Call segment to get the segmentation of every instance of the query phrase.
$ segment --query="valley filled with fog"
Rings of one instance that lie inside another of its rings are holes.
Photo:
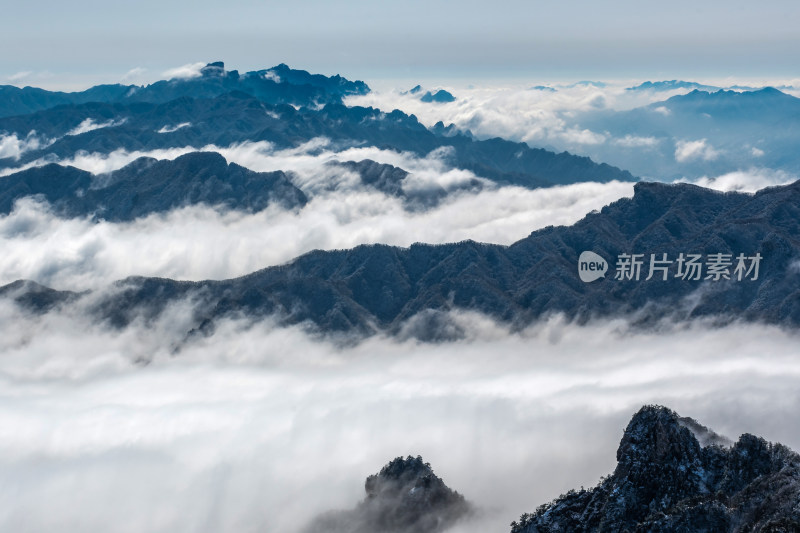
[[[421,454],[439,476],[478,508],[477,514],[451,528],[451,532],[506,531],[511,520],[575,487],[592,486],[614,469],[616,450],[628,419],[644,404],[664,404],[734,440],[746,431],[800,450],[800,429],[792,423],[800,401],[797,333],[790,301],[778,321],[694,315],[687,321],[649,321],[636,313],[571,320],[556,311],[514,319],[487,315],[452,303],[455,289],[408,319],[360,335],[346,329],[331,331],[248,313],[251,291],[207,328],[193,316],[204,293],[154,293],[163,305],[157,314],[103,315],[92,305],[131,301],[118,281],[134,276],[186,281],[245,279],[261,269],[290,265],[303,254],[384,243],[406,253],[414,243],[443,244],[471,240],[507,248],[539,230],[557,232],[634,195],[635,179],[582,179],[542,186],[507,162],[526,153],[487,152],[465,165],[464,153],[496,137],[571,155],[560,160],[590,173],[631,171],[637,180],[690,184],[758,199],[757,190],[796,182],[799,164],[787,150],[793,138],[750,137],[740,126],[759,117],[706,116],[667,99],[691,95],[692,87],[630,90],[631,84],[582,83],[516,87],[451,87],[453,102],[424,102],[405,87],[343,95],[346,106],[372,106],[383,111],[347,119],[382,133],[405,121],[412,124],[391,140],[342,140],[319,134],[286,147],[287,138],[189,144],[184,138],[197,124],[164,119],[149,135],[176,135],[161,147],[125,145],[96,145],[103,130],[127,133],[137,119],[74,117],[41,120],[57,134],[5,132],[0,137],[0,180],[20,179],[20,186],[5,188],[0,223],[0,286],[24,279],[70,294],[52,305],[13,286],[0,301],[0,502],[0,531],[298,532],[321,511],[353,507],[364,495],[364,479],[394,457]],[[68,215],[62,205],[106,185],[117,171],[190,157],[197,151],[220,153],[229,172],[283,173],[304,201],[288,206],[275,201],[259,209],[190,201],[126,220],[103,218],[103,211]],[[55,163],[91,173],[91,185],[47,202],[46,193],[13,195],[40,185],[37,177]],[[754,217],[791,267],[762,274],[789,284],[799,272],[795,241],[772,229],[792,230],[761,213],[792,218],[771,203]],[[669,199],[684,210],[668,220],[657,244],[667,241],[706,208]],[[432,317],[459,333],[440,342],[422,342],[409,332]],[[408,132],[435,137],[438,149],[404,148]],[[296,122],[342,125],[318,107]],[[644,189],[640,201],[656,206],[675,189]],[[726,226],[709,242],[745,242]],[[172,74],[197,78],[201,67],[231,77],[221,66],[201,66]],[[324,299],[318,284],[300,287],[309,300]],[[381,180],[373,180],[357,163],[379,164]],[[466,268],[458,273],[478,287],[485,281]],[[560,270],[535,283],[555,283],[569,276]],[[784,87],[787,107],[793,109],[795,88]],[[299,113],[294,105],[258,113]]]
[[[28,316],[4,305],[0,371],[0,473],[0,497],[8,504],[0,517],[3,529],[34,531],[58,527],[63,531],[98,529],[113,531],[297,531],[319,511],[351,507],[363,497],[363,479],[393,457],[421,454],[439,476],[480,508],[480,514],[453,531],[504,531],[510,519],[574,487],[592,485],[613,469],[622,428],[641,404],[660,403],[699,420],[732,439],[747,431],[798,449],[800,433],[791,423],[798,401],[795,335],[773,327],[739,324],[717,329],[701,323],[646,332],[633,330],[623,321],[602,321],[578,327],[555,317],[516,334],[479,315],[463,313],[454,318],[469,331],[467,339],[439,345],[375,337],[348,348],[312,338],[299,329],[232,320],[220,325],[213,336],[182,344],[181,308],[172,309],[154,324],[136,324],[119,332],[80,316]]]

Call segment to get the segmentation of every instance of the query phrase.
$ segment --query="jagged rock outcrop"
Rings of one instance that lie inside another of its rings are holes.
[[[422,458],[410,456],[406,458],[398,457],[382,468],[378,474],[369,476],[365,484],[366,498],[352,510],[328,512],[316,518],[305,528],[304,533],[433,533],[443,531],[472,512],[472,508],[463,496],[447,487],[443,481],[435,475],[429,464],[424,462]]]
[[[600,532],[649,532],[653,533],[682,532],[732,533],[745,532],[800,532],[800,456],[782,445],[769,443],[752,435],[744,434],[733,445],[690,418],[683,418],[665,407],[645,405],[633,418],[626,429],[617,452],[617,466],[614,473],[589,490],[572,491],[512,523],[511,533]]]

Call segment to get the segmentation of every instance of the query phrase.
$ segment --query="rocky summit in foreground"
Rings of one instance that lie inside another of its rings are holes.
[[[305,529],[305,533],[431,533],[443,531],[470,513],[472,508],[463,496],[447,487],[441,479],[435,475],[429,464],[424,462],[422,457],[398,457],[383,467],[378,474],[369,476],[365,482],[366,498],[352,510],[328,512],[318,517]]]
[[[734,445],[689,418],[682,418],[664,406],[644,406],[633,418],[626,429],[617,452],[617,466],[613,474],[591,490],[571,491],[511,524],[511,533],[580,532],[738,532],[786,533],[800,531],[800,456],[782,445],[769,443],[753,435],[743,434]]]

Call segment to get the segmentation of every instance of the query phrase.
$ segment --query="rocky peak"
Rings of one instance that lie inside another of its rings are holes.
[[[617,452],[617,473],[630,473],[634,468],[679,461],[694,461],[700,456],[701,446],[691,430],[681,423],[681,418],[672,410],[659,406],[645,406],[636,413],[626,428]]]
[[[406,458],[398,457],[383,467],[377,475],[372,475],[367,478],[365,484],[365,489],[368,499],[392,497],[407,498],[415,500],[447,498],[453,494],[440,478],[435,475],[429,464],[424,462],[420,456],[414,457],[409,456]]]
[[[781,445],[772,444],[746,433],[734,444],[692,419],[681,417],[666,407],[648,405],[635,414],[625,430],[617,452],[618,463],[614,473],[591,490],[572,491],[512,523],[512,533],[604,531],[646,531],[655,533],[680,531],[709,532],[767,531],[774,532],[800,531],[800,456]]]
[[[353,510],[326,513],[317,517],[303,533],[377,533],[433,533],[443,531],[471,512],[471,505],[457,492],[450,489],[433,471],[429,464],[419,457],[396,458],[383,467],[378,474],[369,476],[365,483],[366,498]]]
[[[223,76],[225,73],[224,62],[220,61],[208,63],[205,67],[203,67],[200,72],[203,77],[212,77]]]

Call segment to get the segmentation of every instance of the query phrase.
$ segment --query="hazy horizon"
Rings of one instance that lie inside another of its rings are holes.
[[[310,71],[368,80],[392,78],[417,79],[542,79],[641,78],[650,79],[744,77],[770,79],[797,78],[796,55],[800,42],[796,28],[800,15],[800,3],[782,0],[756,4],[740,1],[677,2],[645,5],[629,0],[599,3],[580,0],[570,3],[517,1],[451,3],[413,0],[399,4],[375,4],[360,0],[334,4],[314,0],[277,5],[236,0],[219,5],[209,1],[158,3],[148,0],[132,5],[109,3],[99,5],[85,0],[64,4],[50,1],[6,6],[6,20],[13,21],[0,37],[0,47],[15,51],[0,63],[0,82],[71,89],[91,78],[92,83],[120,81],[127,73],[131,81],[145,80],[174,67],[192,62],[222,60],[241,71],[267,68],[281,62]]]

